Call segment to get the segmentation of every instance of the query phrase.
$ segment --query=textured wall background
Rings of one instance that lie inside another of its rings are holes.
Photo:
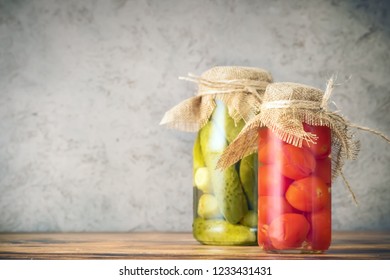
[[[359,124],[380,130],[390,136],[390,6],[388,1],[182,1],[73,0],[69,1],[28,0],[0,1],[0,231],[119,231],[140,230],[190,231],[192,221],[192,143],[195,135],[171,130],[158,125],[165,111],[195,92],[196,86],[176,79],[190,72],[198,74],[216,65],[237,65],[262,67],[271,71],[275,80],[299,82],[322,88],[332,73],[338,73],[340,84],[332,98],[347,118]],[[390,145],[374,136],[361,132],[362,151],[358,160],[347,164],[346,174],[360,202],[357,208],[339,178],[333,185],[334,229],[390,229]]]

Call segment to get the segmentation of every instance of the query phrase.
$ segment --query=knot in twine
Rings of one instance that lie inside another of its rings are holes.
[[[359,141],[355,140],[351,128],[355,128],[373,133],[381,137],[390,143],[390,139],[380,132],[364,127],[353,124],[337,113],[328,110],[328,103],[334,87],[334,78],[332,77],[327,84],[325,92],[315,88],[300,84],[292,83],[272,83],[267,86],[260,108],[260,112],[246,124],[235,140],[226,148],[217,165],[217,168],[225,169],[244,157],[256,152],[258,147],[258,130],[262,127],[268,127],[279,138],[283,141],[298,147],[302,147],[303,140],[309,143],[315,143],[318,138],[315,134],[305,131],[303,127],[303,123],[315,126],[326,126],[330,128],[332,133],[332,177],[335,178],[340,174],[356,204],[356,198],[351,188],[342,171],[342,169],[346,160],[353,160],[357,157],[360,147]]]
[[[216,106],[215,99],[218,99],[224,102],[228,109],[229,114],[237,124],[242,118],[246,123],[259,112],[259,107],[261,103],[262,97],[267,86],[272,80],[270,73],[260,68],[225,66],[218,66],[210,69],[202,74],[200,77],[190,74],[186,77],[179,77],[179,79],[194,82],[198,84],[198,91],[197,95],[185,100],[166,112],[160,123],[172,128],[190,132],[196,132],[202,128],[208,121]]]

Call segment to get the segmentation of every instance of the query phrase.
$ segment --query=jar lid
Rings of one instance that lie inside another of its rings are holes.
[[[216,66],[204,72],[201,76],[202,78],[210,80],[257,80],[261,81],[272,82],[272,77],[270,73],[264,69],[252,67],[232,66]]]
[[[285,82],[280,83],[273,83],[268,85],[265,92],[264,96],[264,100],[269,102],[274,101],[285,100],[306,101],[317,102],[321,102],[324,96],[324,92],[322,90],[306,85],[297,83]]]

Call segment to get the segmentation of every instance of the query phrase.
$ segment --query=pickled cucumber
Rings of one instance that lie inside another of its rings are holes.
[[[244,126],[245,124],[244,120],[241,119],[240,121],[236,123],[230,115],[226,106],[221,100],[215,100],[216,104],[216,107],[211,117],[211,119],[215,124],[217,128],[226,139],[228,143],[232,142],[237,136],[240,132]]]
[[[258,218],[257,211],[250,210],[252,211],[248,211],[241,220],[240,223],[241,224],[248,227],[255,228],[257,227]]]
[[[204,193],[212,193],[212,189],[210,177],[208,168],[206,167],[201,167],[197,169],[194,176],[194,183],[196,187]]]
[[[217,218],[222,216],[220,212],[218,207],[218,203],[216,199],[213,195],[209,194],[203,194],[199,199],[197,212],[199,216],[205,219],[210,219]]]
[[[239,122],[235,123],[233,119],[228,115],[226,117],[227,121],[225,123],[225,129],[227,133],[226,137],[227,137],[228,142],[231,143],[237,136],[241,131],[245,124],[244,120],[241,119]]]
[[[203,155],[203,159],[206,166],[210,165],[214,160],[210,163],[210,155],[214,154],[221,155],[227,146],[227,142],[224,135],[219,131],[214,122],[210,120],[199,132],[200,136],[200,140],[201,154]]]
[[[256,169],[257,153],[245,157],[241,160],[240,165],[239,173],[241,182],[246,196],[247,197],[250,209],[257,209],[257,190]]]
[[[195,173],[198,168],[205,167],[205,165],[204,161],[200,144],[200,135],[199,132],[195,140],[193,148],[193,175],[195,175]]]
[[[256,234],[253,230],[248,227],[241,225],[233,225],[223,220],[207,220],[200,218],[195,218],[193,225],[193,233],[195,238],[204,244],[215,245],[238,245],[253,244],[256,240]]]
[[[211,178],[214,194],[218,202],[221,212],[227,221],[233,224],[238,223],[248,210],[248,207],[245,195],[241,186],[237,172],[233,166],[232,166],[222,171],[218,170],[213,170],[211,173]]]
[[[216,169],[216,165],[222,153],[227,146],[227,142],[223,134],[220,133],[212,119],[200,130],[200,144],[203,157],[210,174],[211,182],[214,194],[217,200],[221,212],[227,221],[234,224],[238,223],[248,210],[248,207],[238,174],[234,166],[229,167],[224,170]],[[219,114],[217,107],[213,114],[216,116]],[[214,117],[214,120],[218,120],[218,117]]]

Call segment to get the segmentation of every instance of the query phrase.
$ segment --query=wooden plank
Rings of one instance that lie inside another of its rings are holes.
[[[191,233],[166,233],[158,232],[136,233],[131,233],[0,233],[0,259],[134,259],[390,259],[390,232],[335,232],[330,250],[322,254],[287,254],[265,253],[257,246],[217,246],[201,245],[193,238]]]

